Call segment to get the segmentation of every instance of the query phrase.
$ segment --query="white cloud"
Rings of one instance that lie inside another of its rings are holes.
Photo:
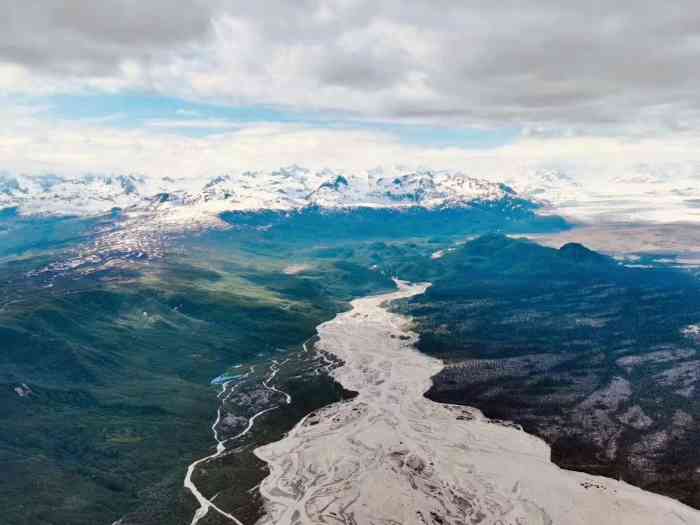
[[[183,2],[108,0],[98,3],[0,0],[5,16],[0,19],[0,91],[18,93],[143,90],[174,96],[235,104],[263,104],[298,110],[338,111],[364,118],[475,126],[518,126],[547,129],[551,133],[604,131],[624,135],[698,129],[700,101],[694,64],[700,57],[700,44],[696,32],[700,9],[694,0],[642,5],[632,0],[586,3],[563,0],[547,0],[523,6],[522,2],[364,1],[269,0],[233,4],[216,0],[187,0]]]
[[[44,108],[16,106],[0,109],[0,166],[5,170],[33,173],[46,170],[70,174],[87,171],[124,172],[136,171],[155,176],[168,172],[186,176],[198,175],[209,176],[232,169],[274,168],[287,164],[303,164],[312,168],[331,167],[364,169],[379,165],[408,164],[474,172],[492,179],[507,178],[506,170],[512,171],[531,165],[595,166],[609,176],[614,167],[641,163],[700,162],[700,137],[689,134],[641,137],[635,140],[594,136],[555,137],[525,136],[511,144],[485,150],[403,144],[396,135],[388,132],[369,130],[316,128],[301,124],[247,123],[214,119],[180,119],[151,121],[142,129],[114,128],[99,120],[68,121],[51,118]],[[181,127],[220,129],[219,133],[199,137],[185,136],[174,132]],[[590,178],[600,176],[591,171]]]

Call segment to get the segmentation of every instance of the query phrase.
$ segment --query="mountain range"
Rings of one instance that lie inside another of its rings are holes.
[[[225,211],[244,211],[267,210],[290,211],[312,206],[324,208],[374,208],[407,207],[438,208],[467,206],[476,201],[489,202],[518,197],[516,192],[505,184],[489,182],[453,172],[425,170],[384,172],[380,170],[352,173],[330,170],[311,171],[296,165],[268,172],[251,171],[214,177],[205,181],[188,179],[156,178],[137,175],[101,175],[89,174],[78,177],[9,175],[0,175],[0,208],[16,208],[24,215],[93,215],[115,210],[159,209],[163,211],[188,210],[187,215],[213,215]]]
[[[158,220],[173,224],[211,222],[220,212],[267,210],[289,211],[314,206],[328,209],[421,207],[427,209],[468,206],[475,202],[493,202],[504,199],[521,198],[537,204],[541,212],[546,208],[558,214],[584,221],[643,222],[700,222],[700,166],[692,163],[643,163],[631,161],[618,165],[585,162],[571,163],[536,163],[483,165],[475,164],[466,172],[429,169],[411,169],[400,166],[362,170],[322,169],[314,170],[294,165],[273,170],[237,171],[215,176],[184,178],[169,174],[85,174],[73,176],[50,174],[13,174],[0,172],[0,208],[16,208],[22,215],[98,215],[116,208],[120,210],[158,210]]]

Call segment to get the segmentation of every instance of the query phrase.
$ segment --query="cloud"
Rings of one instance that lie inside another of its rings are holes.
[[[7,62],[25,65],[29,68],[76,76],[90,75],[107,76],[114,74],[119,64],[125,60],[147,60],[155,53],[163,52],[172,47],[203,39],[211,28],[211,18],[218,2],[184,0],[176,4],[162,0],[141,1],[133,0],[106,0],[98,2],[56,2],[37,0],[18,2],[3,0],[0,8],[3,13],[0,23],[0,56]]]
[[[700,188],[700,137],[682,134],[662,137],[643,137],[634,139],[588,136],[550,137],[534,134],[508,144],[487,149],[436,146],[428,144],[405,144],[395,132],[360,128],[334,127],[321,128],[299,123],[240,122],[205,119],[154,120],[137,129],[113,127],[110,122],[95,119],[63,120],[54,118],[46,108],[29,106],[0,107],[0,168],[11,172],[28,173],[52,172],[67,175],[79,175],[86,172],[119,173],[139,172],[147,176],[196,177],[204,179],[233,170],[273,169],[284,165],[299,164],[312,168],[369,169],[378,166],[404,165],[457,170],[495,181],[518,179],[532,170],[543,168],[556,168],[575,173],[582,181],[603,186],[630,168],[647,162],[651,166],[667,166],[668,178],[676,180],[676,187],[682,188],[685,180]],[[179,133],[181,126],[207,129],[212,132],[204,135]]]
[[[279,1],[265,0],[231,3],[214,0],[153,1],[107,0],[100,2],[3,1],[0,35],[0,90],[10,92],[138,89],[187,98],[238,105],[261,104],[298,110],[341,113],[358,118],[474,126],[520,126],[566,133],[597,131],[636,135],[668,131],[696,130],[700,121],[700,97],[694,65],[700,58],[700,5],[693,0],[659,3],[632,0],[583,2],[546,0],[524,4],[515,0],[456,2],[441,0],[402,2],[395,0]]]

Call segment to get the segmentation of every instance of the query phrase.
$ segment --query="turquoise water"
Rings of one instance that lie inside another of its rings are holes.
[[[230,381],[242,377],[239,375],[222,374],[218,376],[211,380],[210,384],[215,385],[220,385]]]

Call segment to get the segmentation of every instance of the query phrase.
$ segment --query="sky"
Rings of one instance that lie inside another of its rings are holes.
[[[219,0],[108,0],[94,1],[0,0],[0,171],[29,173],[134,172],[150,175],[210,176],[226,170],[270,168],[293,163],[317,167],[369,168],[377,165],[404,164],[491,171],[535,163],[568,165],[687,162],[700,163],[700,92],[697,88],[700,57],[700,4],[691,0],[656,2],[642,0],[590,1],[550,0],[526,1],[360,0],[316,1],[309,0],[230,2]]]

